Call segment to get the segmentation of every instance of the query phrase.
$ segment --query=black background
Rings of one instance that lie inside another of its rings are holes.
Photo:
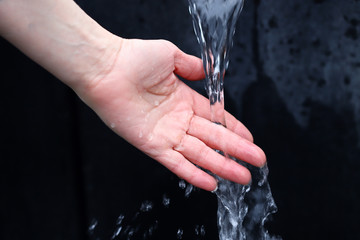
[[[338,0],[309,1],[298,0],[256,1],[247,0],[238,24],[228,72],[225,78],[226,108],[246,125],[254,135],[255,141],[267,154],[272,192],[279,209],[268,226],[269,231],[286,239],[360,239],[359,227],[360,173],[360,45],[360,2],[355,0]],[[81,102],[71,90],[30,60],[4,40],[0,39],[1,68],[0,75],[1,139],[0,154],[0,239],[110,239],[116,229],[116,219],[124,214],[123,232],[138,227],[133,239],[144,239],[145,232],[154,227],[153,235],[145,239],[177,239],[178,230],[183,229],[183,239],[217,239],[216,218],[217,201],[214,195],[197,189],[187,198],[184,189],[179,188],[177,177],[127,143],[106,127],[90,109]],[[78,4],[92,17],[108,30],[124,38],[168,39],[186,52],[199,56],[199,51],[185,1],[156,0],[78,0]],[[141,204],[150,200],[154,208],[148,212],[139,212]],[[206,236],[195,236],[195,228],[205,226]],[[202,82],[190,85],[198,91],[204,93]],[[171,200],[167,208],[162,202],[164,195]],[[96,222],[95,230],[88,232],[89,225]],[[116,239],[127,239],[123,233]]]

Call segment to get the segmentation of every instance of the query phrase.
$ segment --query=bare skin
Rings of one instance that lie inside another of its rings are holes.
[[[55,6],[44,0],[3,0],[0,4],[0,32],[4,37],[72,88],[86,104],[93,109],[104,122],[120,136],[185,180],[198,187],[210,191],[214,190],[217,185],[215,178],[194,165],[200,166],[219,176],[241,184],[247,184],[251,178],[249,171],[234,161],[225,158],[212,149],[218,149],[226,152],[233,156],[256,166],[263,166],[266,160],[263,151],[253,143],[252,135],[243,125],[230,114],[226,114],[227,129],[210,122],[210,114],[209,101],[178,79],[177,75],[189,80],[198,80],[204,78],[202,63],[199,58],[185,54],[170,42],[162,40],[129,40],[112,35],[92,20],[73,1],[56,1]],[[41,29],[35,35],[20,19],[25,15],[29,19],[37,18],[36,29]],[[19,6],[28,6],[17,16],[6,14],[10,10],[19,9]],[[54,11],[39,17],[39,10],[50,5]],[[31,39],[35,39],[33,44],[22,40],[27,35]],[[14,25],[18,28],[22,26],[25,31],[11,31]],[[72,31],[71,40],[67,38]],[[49,55],[53,56],[50,60],[46,59]],[[78,53],[74,55],[74,46]],[[29,12],[28,8],[37,10]],[[66,12],[72,12],[68,17]],[[59,17],[53,18],[57,13]]]

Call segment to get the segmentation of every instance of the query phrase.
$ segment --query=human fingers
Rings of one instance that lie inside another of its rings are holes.
[[[197,165],[210,171],[220,177],[240,184],[245,185],[249,183],[251,179],[251,175],[249,170],[232,160],[227,158],[215,151],[198,139],[190,135],[185,135],[180,145],[175,148],[174,150],[178,151],[193,163]]]
[[[199,80],[204,78],[205,76],[202,60],[201,59],[191,55],[185,53],[178,49],[175,53],[174,59],[175,67],[174,73],[188,80]]]
[[[264,165],[266,161],[265,153],[257,146],[253,143],[224,127],[220,125],[211,122],[203,118],[196,116],[194,116],[191,121],[187,133],[199,139],[207,145],[212,148],[223,151],[236,158],[246,162],[252,165],[260,167]]]
[[[217,182],[215,178],[206,173],[187,160],[181,153],[175,150],[172,150],[165,154],[166,157],[158,159],[160,163],[170,170],[172,172],[189,183],[199,188],[209,191],[214,191],[217,187]]]
[[[229,113],[225,110],[225,116],[226,126],[229,130],[246,139],[251,142],[253,142],[253,137],[251,133],[242,123]],[[194,103],[193,112],[194,110],[195,115],[210,120],[211,118],[210,108],[210,104],[208,99],[199,94],[194,91],[193,99]]]

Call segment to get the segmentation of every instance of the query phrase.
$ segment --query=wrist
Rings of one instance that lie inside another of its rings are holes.
[[[103,28],[86,14],[73,0],[55,0],[51,1],[45,0],[0,0],[0,34],[24,53],[78,93],[85,91],[87,87],[92,85],[104,76],[111,66],[121,46],[121,38],[115,36]]]
[[[86,39],[84,45],[78,49],[78,54],[74,57],[72,67],[72,74],[62,81],[69,86],[82,98],[92,89],[95,88],[98,83],[102,81],[113,68],[115,62],[123,44],[123,39],[106,31],[105,29],[101,29],[101,31],[84,35]]]

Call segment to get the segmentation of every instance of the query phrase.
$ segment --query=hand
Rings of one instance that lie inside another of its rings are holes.
[[[256,166],[261,166],[265,164],[265,156],[262,150],[252,143],[251,133],[238,121],[226,112],[227,129],[210,121],[210,109],[208,100],[193,90],[177,78],[176,74],[186,79],[197,80],[204,77],[204,73],[201,60],[197,58],[184,53],[171,43],[163,40],[127,40],[119,38],[115,62],[102,65],[111,67],[101,79],[90,81],[86,88],[77,92],[80,96],[100,117],[104,122],[118,134],[142,151],[159,162],[181,178],[198,187],[210,191],[214,190],[217,185],[216,179],[194,165],[196,165],[209,170],[219,176],[241,184],[248,184],[251,178],[250,172],[245,168],[234,161],[226,158],[212,149],[219,149],[237,158]]]
[[[209,101],[194,91],[177,78],[176,74],[190,80],[196,80],[204,77],[201,60],[185,54],[168,41],[124,40],[108,32],[87,15],[74,1],[18,0],[1,0],[0,5],[0,34],[26,54],[69,86],[117,133],[129,142],[193,185],[208,190],[214,190],[218,184],[215,179],[194,165],[207,169],[219,176],[241,184],[247,184],[251,179],[249,171],[232,160],[225,158],[212,149],[219,149],[237,158],[257,166],[262,166],[265,162],[265,156],[262,150],[253,144],[250,132],[230,114],[226,114],[227,129],[210,122]]]

